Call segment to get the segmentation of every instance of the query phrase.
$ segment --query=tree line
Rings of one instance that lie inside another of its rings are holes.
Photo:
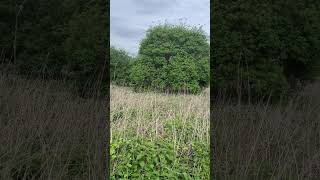
[[[71,0],[66,1],[46,0],[2,0],[0,3],[0,49],[2,65],[3,63],[14,65],[14,71],[23,74],[30,76],[43,77],[54,79],[66,79],[73,83],[78,91],[82,94],[90,90],[95,86],[108,87],[100,81],[107,82],[107,67],[108,47],[109,21],[108,3],[103,1],[93,1]]]
[[[320,76],[320,2],[312,0],[263,0],[259,1],[253,0],[215,0],[211,5],[212,48],[211,49],[212,62],[211,70],[212,74],[211,81],[212,86],[216,91],[221,90],[230,94],[243,97],[251,97],[258,96],[270,93],[275,97],[279,97],[300,89],[307,83],[315,79]]]
[[[270,93],[275,97],[279,97],[301,88],[306,83],[318,78],[320,73],[320,2],[313,0],[264,0],[260,1],[252,0],[229,0],[223,1],[217,0],[211,3],[211,43],[201,28],[165,24],[152,27],[147,31],[145,38],[141,42],[137,57],[130,57],[125,51],[114,48],[110,48],[111,57],[109,65],[109,48],[108,44],[109,30],[109,20],[108,3],[101,1],[93,1],[71,0],[66,1],[44,0],[1,0],[0,5],[0,61],[13,64],[16,72],[33,76],[40,76],[56,79],[67,79],[76,86],[79,92],[84,93],[89,87],[98,86],[104,91],[109,86],[105,83],[109,79],[115,83],[132,86],[136,89],[150,89],[175,92],[184,91],[196,93],[209,86],[209,81],[214,92],[222,91],[233,96],[250,97],[257,97]],[[111,71],[109,78],[108,65]]]

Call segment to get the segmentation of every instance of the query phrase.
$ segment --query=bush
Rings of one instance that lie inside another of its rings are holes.
[[[130,73],[130,77],[132,84],[135,88],[147,88],[164,90],[169,91],[178,91],[199,92],[200,89],[208,85],[209,77],[209,45],[205,33],[199,28],[189,28],[183,25],[170,25],[166,24],[153,27],[151,27],[147,32],[146,38],[142,40],[137,59],[134,63]]]
[[[133,59],[131,56],[130,57],[126,51],[119,49],[114,48],[116,47],[111,47],[110,50],[110,78],[112,82],[118,85],[128,85],[129,83],[129,71],[131,67],[130,66],[133,60]]]

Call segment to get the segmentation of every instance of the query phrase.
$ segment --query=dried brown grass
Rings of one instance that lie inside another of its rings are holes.
[[[188,137],[183,137],[188,139],[188,141],[199,140],[209,143],[209,112],[210,108],[209,99],[209,91],[207,90],[202,93],[197,95],[185,94],[171,94],[148,92],[133,92],[130,88],[111,85],[111,99],[110,103],[111,119],[111,132],[114,133],[116,132],[121,134],[120,136],[124,138],[130,138],[133,136],[142,136],[152,140],[159,138],[164,138],[169,136],[165,136],[164,125],[167,120],[178,119],[183,125],[183,127],[192,124],[193,128],[192,132],[188,133]],[[186,133],[182,133],[180,134],[171,134],[172,138],[178,141],[182,138],[181,135]],[[182,130],[187,130],[187,128],[182,128]]]
[[[227,100],[222,100],[212,103],[211,110],[212,133],[215,135],[212,137],[213,149],[213,167],[215,179],[244,179],[248,180],[253,179],[281,179],[285,180],[306,179],[319,179],[320,175],[320,83],[316,83],[306,87],[297,97],[292,98],[288,103],[276,105],[272,105],[264,103],[253,105],[231,105]]]
[[[102,100],[86,99],[79,98],[66,88],[62,82],[54,81],[28,80],[15,75],[9,75],[1,72],[0,80],[0,179],[104,179],[106,170],[104,166],[105,162],[105,124],[107,113],[106,103]]]

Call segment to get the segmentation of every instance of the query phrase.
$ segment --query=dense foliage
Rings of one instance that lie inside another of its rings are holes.
[[[299,82],[315,78],[319,72],[315,69],[320,60],[320,3],[316,1],[290,0],[286,1],[265,0],[261,1],[250,0],[248,1],[240,0],[236,1],[228,0],[222,3],[219,1],[212,2],[211,15],[212,19],[211,24],[213,34],[212,43],[212,65],[211,69],[213,74],[212,83],[216,90],[223,89],[231,93],[243,96],[255,96],[271,92],[277,96],[286,93],[290,88],[294,89],[299,87]]]
[[[13,1],[7,0],[0,1],[0,10],[1,14],[0,19],[0,49],[2,61],[11,62],[15,65],[17,71],[23,74],[30,74],[36,76],[50,77],[56,79],[60,78],[71,80],[77,85],[79,91],[83,91],[88,90],[93,86],[99,85],[97,81],[107,80],[106,74],[107,64],[106,59],[109,55],[107,54],[108,20],[108,3],[101,1],[85,1],[71,0],[62,2],[53,0],[17,0]]]
[[[110,78],[113,83],[120,85],[129,85],[129,81],[130,81],[129,77],[129,73],[133,59],[127,52],[121,49],[118,49],[114,47],[111,47],[110,50]]]
[[[208,143],[196,137],[194,137],[191,141],[189,136],[194,130],[194,126],[192,126],[192,121],[188,121],[188,123],[183,123],[181,119],[177,118],[174,118],[165,122],[164,125],[164,136],[152,140],[142,137],[137,137],[134,129],[128,129],[127,132],[132,132],[129,139],[121,137],[119,132],[115,131],[111,143],[110,156],[111,154],[111,179],[119,179],[123,178],[130,179],[140,178],[149,179],[156,179],[160,178],[169,179],[209,179],[209,150]],[[174,143],[177,139],[176,134],[180,135],[178,142]]]
[[[196,142],[191,145],[184,145],[175,150],[180,152],[176,154],[172,143],[159,139],[156,141],[152,141],[142,138],[135,138],[130,140],[120,139],[116,139],[116,141],[111,144],[111,149],[112,167],[115,169],[111,169],[112,173],[111,179],[117,179],[121,178],[132,179],[140,178],[151,179],[157,179],[161,178],[168,179],[205,179],[209,178],[209,159],[208,146],[200,142]],[[194,169],[191,173],[190,169]]]
[[[181,91],[198,92],[203,87],[207,86],[209,81],[209,44],[206,36],[204,32],[201,28],[189,28],[183,25],[171,25],[165,24],[152,27],[148,30],[145,38],[141,42],[139,52],[136,60],[133,64],[130,75],[132,85],[136,88],[147,88],[170,91]]]

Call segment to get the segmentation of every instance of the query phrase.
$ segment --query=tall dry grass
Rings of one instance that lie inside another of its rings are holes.
[[[128,178],[136,179],[138,176],[143,179],[209,179],[209,125],[209,90],[197,95],[185,94],[178,94],[158,93],[149,91],[137,92],[128,87],[122,87],[111,85],[110,107],[111,129],[111,168],[111,179]]]
[[[106,104],[104,100],[84,99],[79,98],[66,88],[62,82],[54,81],[28,80],[18,76],[4,73],[0,73],[0,179],[98,179],[104,179],[106,174],[105,159],[105,154],[106,132],[105,125],[107,114]]]
[[[213,136],[212,137],[213,158],[212,162],[215,179],[244,179],[248,180],[253,179],[281,179],[285,180],[306,179],[319,179],[320,175],[320,82],[308,86],[300,93],[288,102],[276,105],[272,105],[264,103],[253,105],[229,105],[232,103],[222,99],[212,103],[211,110],[212,115],[211,118]]]
[[[202,94],[198,95],[182,94],[170,94],[150,92],[133,92],[130,88],[111,85],[110,89],[111,93],[110,109],[111,113],[111,133],[118,133],[123,138],[131,138],[134,136],[147,138],[151,140],[162,138],[167,138],[168,136],[164,130],[164,126],[167,121],[176,120],[182,122],[182,131],[187,130],[187,126],[192,125],[192,132],[188,132],[187,137],[184,137],[186,133],[182,132],[179,134],[170,134],[170,138],[174,139],[176,146],[181,139],[188,139],[188,141],[198,140],[206,142],[209,144],[209,118],[210,104],[209,91],[205,90]]]

